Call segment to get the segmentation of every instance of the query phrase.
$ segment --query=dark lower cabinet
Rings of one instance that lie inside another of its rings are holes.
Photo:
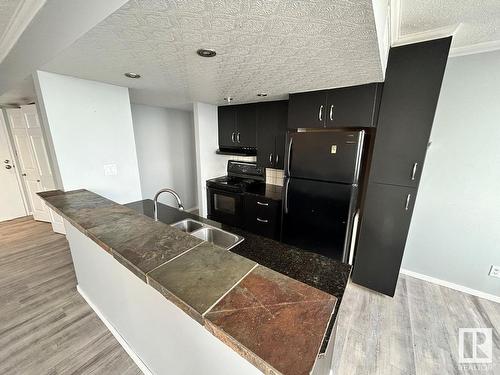
[[[357,244],[357,250],[355,254],[355,265],[352,276],[353,281],[362,285],[390,296],[394,295],[413,209],[416,193],[416,188],[372,183],[368,187],[365,206]]]
[[[251,232],[274,239],[279,239],[279,235],[281,223],[281,202],[274,200],[251,194],[245,194],[245,223],[244,228]]]

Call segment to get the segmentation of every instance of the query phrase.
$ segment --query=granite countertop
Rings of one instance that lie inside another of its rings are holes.
[[[335,294],[342,296],[349,270],[309,255],[301,260],[310,259],[310,265],[298,264],[300,255],[296,250],[267,239],[245,233],[245,241],[229,251],[200,240],[162,222],[156,222],[149,217],[152,213],[152,202],[147,200],[123,206],[86,190],[67,192],[55,191],[39,193],[49,206],[79,230],[98,244],[135,275],[156,289],[216,336],[265,373],[290,374],[309,374],[322,345],[338,299]],[[190,217],[203,221],[208,220],[162,205],[159,210],[159,219],[171,223]],[[324,267],[327,271],[329,266],[340,267],[338,279],[328,277],[315,267]],[[278,257],[265,257],[264,248],[289,257],[280,264]],[[209,221],[213,225],[239,233],[244,233]],[[315,276],[304,270],[304,266],[317,271]]]
[[[336,297],[338,301],[334,314],[326,333],[320,352],[324,352],[328,343],[343,295],[347,285],[351,270],[351,266],[334,260],[321,255],[299,249],[292,246],[227,225],[212,221],[184,211],[180,211],[170,206],[159,204],[158,217],[163,223],[171,224],[189,218],[203,222],[241,236],[245,238],[243,242],[234,247],[230,251],[243,256],[269,268],[297,280],[321,290]],[[130,203],[125,205],[149,217],[153,217],[153,200],[143,200]]]
[[[250,194],[261,196],[271,200],[282,201],[282,188],[281,186],[264,183],[260,183],[258,184],[253,184],[248,187],[245,193]]]

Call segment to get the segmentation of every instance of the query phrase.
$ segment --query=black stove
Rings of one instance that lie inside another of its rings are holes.
[[[235,226],[241,226],[243,219],[243,207],[244,193],[250,188],[265,181],[264,169],[258,166],[253,162],[246,162],[230,160],[227,166],[227,176],[224,176],[212,179],[206,181],[207,190],[208,218],[223,223]]]
[[[242,193],[248,190],[251,185],[262,183],[265,179],[263,168],[257,166],[256,163],[229,160],[227,168],[228,174],[229,175],[207,180],[207,187],[211,187],[223,190]]]

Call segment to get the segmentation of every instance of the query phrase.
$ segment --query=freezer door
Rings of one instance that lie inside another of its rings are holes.
[[[357,187],[352,185],[323,182],[290,178],[285,181],[283,203],[282,242],[341,261],[347,262],[350,236],[350,223],[354,215],[356,203]]]
[[[299,178],[353,184],[357,184],[361,165],[361,156],[363,147],[364,131],[332,131],[320,132],[317,131],[313,132],[292,132],[288,133],[286,175],[293,178]]]

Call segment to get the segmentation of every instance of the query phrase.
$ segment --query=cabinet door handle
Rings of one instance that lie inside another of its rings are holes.
[[[270,221],[263,219],[261,219],[257,217],[256,219],[258,219],[256,220],[262,223],[267,223]]]
[[[277,167],[279,160],[279,154],[276,154],[275,163]]]
[[[269,162],[272,166],[273,153],[270,153],[269,156]]]
[[[233,132],[231,138],[233,143],[235,143],[235,132]]]
[[[413,165],[411,176],[411,179],[412,181],[415,180],[416,174],[418,163],[419,162],[415,162]]]
[[[330,106],[329,117],[330,121],[333,121],[333,116],[334,112],[333,114],[334,105],[333,104]]]
[[[323,121],[323,111],[324,107],[322,104],[319,109],[318,117],[319,121]]]
[[[238,131],[237,136],[237,143],[240,143],[240,134]]]
[[[257,204],[263,206],[269,206],[269,203],[266,203],[258,201],[257,200]]]
[[[410,193],[408,194],[407,195],[405,206],[405,210],[408,210],[409,208],[410,201],[411,195]]]

